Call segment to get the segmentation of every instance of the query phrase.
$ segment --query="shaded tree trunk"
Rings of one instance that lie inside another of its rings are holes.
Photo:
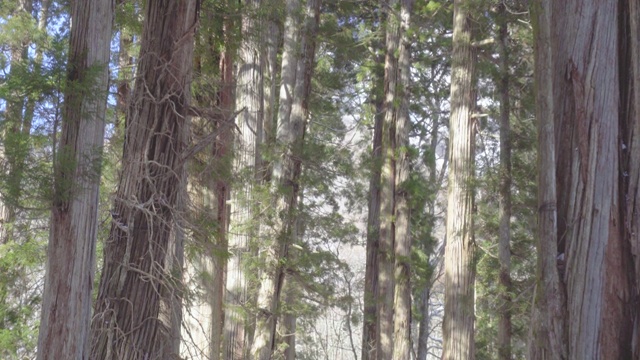
[[[47,263],[38,345],[38,359],[87,359],[89,351],[89,332],[91,320],[91,298],[95,267],[95,251],[97,231],[97,212],[105,118],[113,6],[113,0],[101,0],[90,4],[82,1],[72,1],[71,16],[73,23],[71,32],[68,75],[63,112],[63,128],[54,168],[55,180]]]
[[[302,165],[302,152],[308,114],[308,99],[310,94],[315,52],[315,39],[319,23],[320,7],[320,0],[308,0],[306,7],[304,24],[302,30],[302,37],[299,43],[300,54],[297,60],[296,79],[289,121],[278,124],[277,145],[284,149],[284,153],[274,162],[272,191],[275,207],[273,222],[270,231],[272,235],[265,246],[265,269],[261,275],[257,303],[258,313],[256,321],[256,330],[251,352],[251,359],[269,360],[272,355],[275,342],[275,331],[277,324],[277,308],[280,301],[284,271],[282,263],[287,261],[290,246],[295,235],[295,226],[297,222],[297,201],[300,188],[299,184]]]
[[[445,309],[443,327],[443,359],[451,360],[460,359],[474,359],[474,292],[475,270],[474,256],[475,248],[473,221],[474,192],[473,188],[474,172],[474,136],[472,112],[475,106],[474,82],[476,57],[472,42],[472,20],[470,14],[471,1],[461,0],[454,0],[454,18],[453,45],[451,71],[451,90],[450,101],[451,110],[449,143],[449,165],[446,230],[445,267]]]
[[[636,323],[637,276],[632,269],[637,268],[637,189],[640,167],[637,157],[639,143],[635,132],[638,127],[638,60],[638,1],[571,1],[562,5],[545,1],[536,1],[532,10],[536,18],[536,77],[538,116],[540,120],[540,188],[538,285],[535,308],[539,317],[533,325],[535,338],[531,351],[532,359],[638,358]]]
[[[214,151],[214,162],[217,166],[216,173],[218,177],[215,184],[216,200],[216,243],[219,249],[228,249],[228,238],[230,210],[228,203],[231,187],[230,182],[232,170],[231,152],[232,148],[234,119],[233,118],[234,99],[233,90],[234,85],[233,68],[233,56],[229,46],[222,52],[219,65],[221,77],[221,88],[218,92],[217,105],[222,112],[222,119],[217,128],[218,133]],[[224,334],[224,306],[226,259],[218,254],[212,254],[214,263],[212,302],[212,315],[211,346],[209,352],[210,360],[217,360],[221,358],[221,352]],[[231,41],[231,23],[230,19],[225,19],[224,34],[227,44]]]
[[[500,302],[498,333],[498,353],[500,360],[511,360],[511,278],[510,274],[511,264],[511,254],[510,243],[511,233],[510,229],[511,213],[511,159],[509,82],[508,31],[506,6],[504,2],[499,4],[496,19],[498,23],[498,46],[501,64],[498,85],[500,96],[500,170],[499,211],[500,222],[499,229],[499,251],[500,273],[499,277],[500,283]]]
[[[180,199],[186,176],[184,166],[189,151],[186,147],[190,92],[190,81],[194,43],[193,38],[198,14],[199,0],[171,1],[147,3],[136,82],[132,94],[124,147],[123,165],[113,206],[111,230],[105,246],[104,265],[92,325],[91,359],[168,359],[178,355],[176,345],[176,319],[172,304],[178,290],[173,265],[174,246],[172,238],[179,231]]]
[[[382,135],[384,119],[382,89],[384,85],[384,69],[382,65],[374,68],[374,83],[372,91],[373,107],[373,117],[374,123],[369,189],[366,247],[366,260],[365,275],[363,321],[362,350],[362,360],[376,359],[377,319],[378,279],[378,263],[380,220],[380,197],[382,154]],[[377,63],[383,64],[384,59],[378,59]]]

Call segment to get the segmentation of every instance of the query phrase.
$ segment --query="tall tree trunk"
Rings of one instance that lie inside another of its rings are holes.
[[[471,2],[466,0],[454,0],[454,18],[453,45],[451,71],[451,86],[450,105],[451,109],[449,146],[449,168],[446,231],[445,266],[445,309],[443,327],[443,359],[451,360],[462,359],[474,359],[474,290],[475,270],[474,255],[475,249],[473,221],[474,192],[473,188],[474,172],[474,136],[472,112],[475,107],[474,80],[476,55],[472,43],[472,21],[469,11]]]
[[[498,84],[500,96],[500,166],[499,213],[500,221],[499,230],[500,294],[500,302],[498,336],[498,353],[500,360],[511,360],[511,278],[510,274],[511,260],[510,240],[511,236],[510,226],[511,212],[511,156],[509,86],[509,79],[508,34],[508,28],[506,6],[503,2],[498,5],[498,12],[495,17],[498,22],[498,46],[501,60]]]
[[[545,197],[540,204],[540,225],[537,310],[542,319],[534,324],[536,331],[531,354],[534,359],[557,358],[581,359],[592,358],[638,358],[634,329],[637,325],[635,300],[637,296],[637,277],[632,270],[637,264],[637,187],[640,170],[638,159],[638,139],[634,133],[638,126],[638,60],[638,1],[571,1],[561,5],[544,1],[535,1],[533,9],[537,19],[536,39],[551,40],[547,43],[540,41],[536,46],[536,73],[541,137],[540,190]],[[551,216],[557,206],[557,223],[554,228]],[[544,221],[551,227],[542,228]],[[554,119],[553,125],[545,118]]]
[[[295,234],[294,227],[297,222],[297,202],[300,186],[301,162],[305,130],[308,116],[308,99],[310,94],[315,52],[315,39],[319,22],[320,0],[308,0],[306,7],[306,13],[300,44],[300,57],[297,61],[296,84],[293,90],[293,99],[289,121],[278,124],[277,142],[285,151],[274,163],[272,193],[275,205],[275,215],[270,233],[273,234],[266,245],[266,266],[261,279],[257,302],[258,311],[255,336],[251,352],[252,359],[269,360],[272,354],[275,341],[275,331],[277,324],[277,307],[279,303],[283,277],[284,275],[282,261],[287,259],[290,245]]]
[[[636,149],[640,148],[640,121],[636,121],[640,115],[640,64],[638,60],[640,56],[640,4],[638,1],[622,2],[622,12],[629,15],[622,20],[628,30],[619,35],[625,40],[621,54],[624,61],[621,66],[622,70],[619,74],[621,80],[625,85],[620,98],[629,106],[621,108],[627,110],[622,112],[625,144],[631,144],[628,154],[622,157],[621,168],[630,175],[623,184],[621,189],[630,200],[622,203],[623,215],[622,223],[624,227],[623,233],[629,240],[630,249],[634,256],[635,280],[635,287],[637,290],[640,277],[640,263],[638,256],[640,245],[640,239],[631,235],[640,232],[640,218],[637,216],[639,212],[638,190],[640,186],[640,152]],[[640,359],[640,312],[636,308],[634,316],[632,346],[632,353],[633,359]],[[638,294],[638,290],[630,295],[637,298]]]
[[[193,38],[199,10],[199,0],[170,0],[147,3],[138,68],[126,130],[122,170],[112,212],[112,226],[105,246],[104,265],[92,325],[91,359],[168,359],[178,354],[175,348],[175,318],[170,306],[177,290],[171,262],[174,249],[171,239],[180,216],[180,198],[185,178],[184,163],[189,152],[186,146],[190,92],[190,82],[194,42]]]
[[[411,271],[410,267],[412,240],[410,228],[410,196],[407,187],[411,167],[409,149],[409,136],[411,125],[409,117],[410,79],[410,40],[407,36],[414,0],[400,0],[400,13],[397,19],[399,30],[397,88],[394,103],[398,103],[395,118],[395,147],[393,151],[395,159],[395,180],[396,184],[394,198],[394,245],[395,269],[394,280],[395,284],[394,301],[394,337],[393,360],[411,360],[411,300],[412,294],[410,281]]]
[[[384,66],[379,66],[374,69],[373,79],[374,83],[371,91],[373,100],[373,117],[374,123],[369,189],[366,247],[366,260],[365,275],[363,321],[362,350],[362,360],[376,359],[377,322],[378,276],[378,263],[380,220],[380,197],[382,154],[382,135],[384,119],[382,89],[384,85]],[[378,62],[383,63],[382,57]]]
[[[262,5],[261,0],[245,0],[242,18],[242,41],[238,53],[238,66],[236,98],[236,109],[240,112],[235,120],[240,133],[234,143],[234,171],[240,178],[242,186],[234,187],[231,192],[232,202],[228,242],[229,260],[227,264],[226,280],[223,358],[231,360],[244,360],[249,350],[247,329],[246,306],[249,299],[245,267],[250,245],[255,241],[259,226],[254,220],[255,208],[255,186],[259,183],[261,160],[260,151],[263,139],[264,96],[263,61],[259,44],[259,34],[262,23],[257,13]]]
[[[63,128],[55,165],[55,189],[50,226],[50,233],[40,329],[38,340],[38,359],[87,359],[89,349],[89,333],[91,318],[91,300],[95,263],[98,200],[108,81],[108,69],[113,11],[113,0],[102,0],[91,3],[80,1],[72,1],[71,16],[73,23],[71,31],[69,66],[63,113]]]
[[[377,359],[391,359],[393,350],[393,328],[394,272],[394,203],[396,187],[395,160],[395,134],[396,108],[398,100],[395,95],[398,84],[398,61],[397,56],[400,35],[399,20],[394,13],[399,0],[382,0],[381,5],[386,15],[386,41],[384,85],[384,96],[381,158],[382,162],[380,189],[380,225],[378,245],[378,279],[377,316],[376,353]]]
[[[222,52],[220,60],[221,88],[218,92],[217,106],[222,110],[222,118],[217,127],[218,131],[214,153],[214,163],[218,165],[216,169],[217,179],[215,184],[216,200],[216,243],[219,249],[226,249],[228,245],[229,217],[230,182],[232,169],[231,152],[234,122],[233,115],[234,102],[233,89],[234,85],[233,68],[233,56],[229,46]],[[224,332],[224,305],[226,258],[213,254],[214,264],[212,302],[212,315],[211,346],[209,352],[210,360],[220,360]],[[224,36],[228,45],[231,40],[231,23],[230,19],[224,19]]]

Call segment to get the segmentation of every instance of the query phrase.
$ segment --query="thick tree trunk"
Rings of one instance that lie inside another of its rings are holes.
[[[393,360],[411,360],[411,299],[412,295],[410,279],[411,273],[410,265],[411,257],[412,238],[410,230],[410,199],[406,183],[409,179],[411,165],[409,151],[409,136],[411,124],[409,117],[410,79],[410,41],[407,34],[410,24],[410,17],[414,0],[401,0],[400,15],[397,20],[400,33],[398,48],[398,83],[394,102],[398,102],[395,118],[395,143],[394,156],[396,160],[395,169],[395,183],[394,235],[395,269],[394,280],[395,284],[394,303],[394,337]]]
[[[501,2],[498,6],[498,12],[495,17],[499,24],[498,35],[498,46],[501,60],[498,84],[500,96],[500,166],[499,215],[500,219],[499,232],[499,254],[500,272],[499,276],[500,284],[500,303],[498,333],[498,354],[500,360],[511,360],[511,278],[510,274],[511,262],[510,240],[511,236],[510,226],[511,212],[511,156],[509,86],[509,79],[508,34],[507,12],[505,4]]]
[[[621,202],[623,213],[622,223],[624,227],[623,234],[629,241],[630,250],[633,255],[635,274],[635,288],[637,289],[640,278],[640,240],[637,236],[631,236],[640,232],[640,202],[637,195],[640,187],[640,131],[640,122],[638,118],[640,114],[640,58],[640,4],[637,0],[623,3],[622,13],[627,13],[629,17],[623,17],[622,22],[627,30],[620,35],[625,41],[623,46],[620,79],[623,84],[621,95],[621,99],[628,107],[623,107],[621,132],[624,134],[622,138],[625,144],[630,144],[629,152],[621,158],[621,167],[629,176],[624,181],[621,189],[629,200],[625,202]],[[636,309],[634,314],[632,346],[632,353],[633,359],[640,359],[640,312]],[[638,289],[631,296],[638,297]]]
[[[297,202],[300,186],[301,162],[305,130],[308,116],[308,99],[310,94],[315,52],[315,38],[319,22],[320,0],[308,0],[306,7],[306,14],[300,44],[300,56],[297,62],[296,79],[289,121],[278,123],[277,144],[284,149],[284,154],[274,162],[272,193],[275,205],[275,214],[270,232],[273,236],[269,239],[265,249],[265,269],[261,275],[257,304],[258,311],[254,341],[251,352],[251,359],[269,360],[272,354],[275,341],[275,331],[277,323],[277,312],[284,275],[282,261],[287,259],[290,245],[295,235],[294,227],[297,222]]]
[[[534,26],[535,48],[536,115],[538,120],[538,246],[537,279],[534,308],[532,312],[532,333],[529,354],[529,359],[567,359],[564,309],[564,290],[560,285],[557,263],[557,226],[556,163],[555,128],[553,110],[554,105],[553,88],[553,64],[551,44],[551,0],[543,0],[532,3],[532,18]]]
[[[571,1],[561,5],[538,0],[533,9],[537,17],[536,38],[552,40],[544,48],[537,44],[536,62],[539,116],[541,120],[541,138],[540,188],[547,197],[540,205],[540,247],[536,307],[542,320],[533,326],[537,329],[531,357],[537,359],[633,358],[637,342],[634,338],[636,324],[634,299],[637,295],[637,277],[632,275],[637,252],[636,221],[637,217],[638,141],[634,133],[638,126],[638,68],[637,1]],[[544,222],[553,225],[549,216],[557,203],[557,227],[542,228]],[[553,125],[548,121],[543,118],[555,119]],[[566,292],[566,302],[561,299]]]
[[[103,0],[92,3],[73,1],[71,11],[73,25],[71,30],[69,68],[63,113],[63,129],[55,163],[55,190],[52,211],[50,235],[38,345],[38,359],[87,359],[89,349],[89,333],[91,318],[91,299],[94,274],[99,184],[104,131],[113,6],[113,0]],[[76,88],[70,84],[83,84]]]
[[[123,164],[113,209],[111,230],[105,247],[104,264],[92,326],[91,359],[168,359],[177,355],[175,317],[171,308],[177,290],[172,265],[174,246],[171,234],[181,230],[175,227],[180,216],[180,198],[185,178],[186,144],[190,91],[190,81],[194,43],[193,38],[198,14],[199,0],[171,0],[147,4],[141,44],[137,78],[132,95],[124,148]]]
[[[248,310],[244,308],[248,303],[248,286],[245,268],[250,245],[256,241],[259,225],[254,218],[256,206],[254,197],[255,187],[260,181],[261,149],[263,140],[264,98],[263,62],[259,35],[262,23],[257,13],[262,5],[261,0],[246,0],[244,4],[242,20],[242,41],[238,53],[238,66],[236,97],[236,109],[240,112],[236,118],[236,123],[240,133],[234,143],[234,170],[242,185],[231,189],[232,203],[228,241],[228,249],[230,256],[227,264],[226,281],[223,358],[231,360],[242,360],[246,358],[249,350],[249,338],[246,314]]]
[[[446,232],[445,265],[445,310],[443,328],[443,360],[474,359],[474,292],[475,270],[474,256],[475,248],[473,222],[474,191],[473,187],[474,173],[474,136],[472,112],[475,107],[474,80],[476,55],[472,43],[472,20],[469,13],[470,1],[462,0],[454,0],[454,22],[450,102],[451,104],[449,162]]]

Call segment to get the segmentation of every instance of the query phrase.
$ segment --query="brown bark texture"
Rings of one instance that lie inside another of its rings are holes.
[[[68,75],[63,112],[62,132],[55,162],[55,190],[52,209],[43,300],[38,345],[38,359],[84,359],[88,357],[91,314],[91,298],[95,267],[95,249],[96,245],[98,200],[108,81],[108,69],[113,9],[113,0],[101,0],[91,4],[80,1],[73,1],[71,11],[73,25],[71,32]]]
[[[640,172],[640,145],[635,133],[638,128],[639,85],[638,44],[638,1],[571,1],[561,4],[537,0],[533,9],[539,20],[536,27],[536,56],[538,115],[542,133],[546,138],[540,154],[540,193],[546,196],[540,203],[540,225],[538,283],[536,307],[542,319],[533,325],[537,330],[531,353],[533,359],[582,359],[593,358],[638,359],[637,318],[637,234],[637,185]],[[557,207],[557,221],[554,228],[552,213]]]
[[[194,37],[199,7],[198,0],[148,2],[146,9],[136,81],[131,97],[123,156],[123,167],[113,205],[111,230],[105,246],[104,265],[92,325],[91,359],[167,359],[177,356],[176,341],[176,317],[172,306],[179,288],[173,267],[175,246],[172,242],[179,239],[180,200],[185,182],[186,143]]]
[[[451,93],[450,97],[451,109],[449,144],[449,169],[446,226],[445,271],[445,310],[443,326],[443,360],[474,359],[474,294],[475,266],[474,257],[475,247],[473,221],[474,191],[473,187],[474,175],[474,130],[472,112],[475,106],[474,80],[476,56],[472,43],[472,20],[469,13],[470,1],[462,0],[454,0],[454,23],[451,77]]]
[[[376,54],[376,63],[380,65],[375,67],[373,71],[373,87],[371,91],[373,100],[373,119],[374,123],[371,156],[371,166],[370,170],[366,246],[366,258],[365,273],[363,321],[362,346],[361,360],[376,359],[377,319],[378,279],[378,255],[380,223],[380,189],[382,157],[382,136],[384,117],[383,107],[385,102],[382,93],[384,82],[384,57]]]

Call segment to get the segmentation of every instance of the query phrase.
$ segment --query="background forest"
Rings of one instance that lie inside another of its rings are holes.
[[[636,282],[639,277],[635,209],[640,162],[635,138],[640,104],[640,1],[587,1],[461,0],[162,0],[4,0],[0,5],[0,356],[4,359],[476,359],[537,359],[640,358]]]

